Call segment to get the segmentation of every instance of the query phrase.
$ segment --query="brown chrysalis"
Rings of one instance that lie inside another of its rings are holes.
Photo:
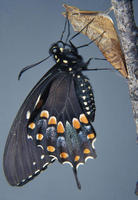
[[[80,32],[80,31],[85,35],[89,37],[89,39],[93,40],[94,42],[99,48],[107,60],[111,63],[113,67],[119,71],[126,79],[128,75],[125,60],[124,55],[122,51],[119,38],[116,31],[112,20],[109,15],[105,14],[104,12],[92,11],[82,11],[75,7],[64,4],[63,6],[65,7],[66,11],[68,14],[68,18],[73,27],[74,31]],[[63,13],[65,17],[66,15],[67,14]],[[87,27],[84,29],[82,28]]]

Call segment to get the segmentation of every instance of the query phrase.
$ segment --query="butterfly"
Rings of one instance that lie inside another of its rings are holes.
[[[57,160],[62,164],[69,163],[73,170],[78,188],[80,189],[81,186],[77,176],[77,170],[80,165],[85,163],[88,158],[96,158],[94,143],[96,139],[96,133],[92,124],[95,117],[95,110],[96,110],[93,91],[88,79],[82,72],[88,68],[89,61],[85,62],[79,53],[77,47],[74,46],[71,41],[65,42],[60,40],[51,45],[48,53],[53,57],[55,64],[40,80],[31,91],[25,100],[18,112],[11,127],[5,147],[3,162],[5,176],[10,185],[15,186],[22,186],[31,180],[41,172],[47,168],[47,166]]]

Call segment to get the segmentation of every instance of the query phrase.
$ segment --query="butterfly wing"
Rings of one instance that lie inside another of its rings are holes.
[[[32,140],[28,137],[27,132],[27,126],[30,116],[34,109],[36,109],[36,103],[39,99],[39,95],[45,93],[45,98],[47,98],[49,88],[52,82],[58,74],[59,73],[53,74],[55,75],[51,74],[51,69],[38,83],[32,90],[24,102],[19,111],[14,121],[9,133],[5,147],[3,162],[4,172],[7,179],[10,184],[14,186],[19,185],[23,185],[34,177],[47,167],[48,164],[54,161],[55,160],[46,153],[43,149],[37,147]],[[54,66],[53,69],[54,71]]]
[[[94,129],[91,123],[92,120],[86,117],[85,113],[85,109],[82,105],[82,101],[84,94],[81,95],[81,92],[79,87],[80,81],[77,79],[81,78],[81,85],[83,81],[83,86],[86,87],[84,78],[81,74],[74,77],[67,73],[63,72],[53,81],[49,90],[48,96],[44,104],[40,108],[38,113],[35,109],[28,123],[28,131],[29,137],[31,137],[36,145],[39,146],[52,157],[57,159],[61,163],[69,163],[73,167],[78,186],[80,189],[80,185],[78,181],[77,176],[76,170],[80,164],[84,164],[87,159],[96,157],[95,149],[93,144],[96,138],[96,134]],[[89,94],[86,90],[86,95],[84,101],[90,100]],[[92,107],[89,115],[92,118],[94,112]],[[39,100],[43,102],[44,97],[42,96]],[[80,93],[80,97],[78,94],[76,90]]]
[[[86,101],[90,101],[90,96],[87,90],[86,90],[86,97],[80,90],[80,83],[78,79],[81,78],[81,80],[86,89],[87,85],[85,87],[85,78],[81,75],[74,75],[63,72],[55,72],[51,74],[49,73],[43,77],[30,93],[21,107],[14,121],[9,134],[5,148],[4,157],[4,171],[8,181],[12,185],[22,185],[26,183],[38,174],[50,163],[57,159],[61,163],[69,163],[73,168],[78,187],[81,188],[77,178],[77,174],[76,170],[80,164],[84,164],[87,159],[96,157],[95,149],[93,144],[96,138],[96,133],[91,123],[94,119],[86,118],[87,114],[83,105],[82,99]],[[89,116],[93,116],[94,111],[92,106]]]

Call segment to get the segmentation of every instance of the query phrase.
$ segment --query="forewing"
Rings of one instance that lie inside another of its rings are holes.
[[[40,95],[44,94],[43,97],[45,94],[45,99],[47,98],[49,89],[52,82],[58,74],[59,73],[52,74],[49,72],[44,76],[32,90],[22,105],[14,121],[9,133],[5,147],[3,162],[4,170],[5,175],[9,183],[14,186],[19,185],[19,186],[24,184],[30,180],[35,176],[40,173],[40,171],[45,169],[49,163],[50,163],[55,160],[49,156],[42,148],[36,146],[32,139],[29,136],[27,132],[27,124],[32,112],[35,110],[38,112],[40,103],[39,101]]]

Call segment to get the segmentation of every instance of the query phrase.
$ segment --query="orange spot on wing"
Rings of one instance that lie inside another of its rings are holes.
[[[71,123],[73,123],[73,127],[76,129],[79,129],[80,127],[80,123],[78,119],[77,118],[73,118],[73,122]]]
[[[65,131],[64,127],[62,122],[60,122],[62,121],[58,122],[57,129],[57,133],[64,133]]]
[[[55,116],[51,116],[48,122],[49,125],[56,125],[57,123],[56,117]]]
[[[66,159],[66,157],[67,159],[69,155],[65,152],[61,152],[63,153],[60,153],[60,158]]]
[[[49,112],[47,110],[43,110],[40,115],[40,117],[49,118]]]
[[[53,146],[48,146],[47,149],[47,151],[52,152],[56,151],[55,150],[55,147]]]
[[[83,154],[89,154],[90,152],[91,151],[87,148],[85,148],[83,152],[85,153]]]
[[[91,133],[87,135],[88,140],[89,139],[91,139],[95,138],[95,134],[93,133]]]
[[[74,159],[75,162],[79,161],[80,157],[81,156],[76,155]]]
[[[43,134],[39,133],[36,135],[36,139],[41,141],[43,138]]]
[[[88,120],[84,114],[81,114],[80,117],[80,122],[87,124],[88,124]]]
[[[34,129],[35,127],[35,123],[33,122],[31,123],[30,123],[28,127],[31,129]]]

